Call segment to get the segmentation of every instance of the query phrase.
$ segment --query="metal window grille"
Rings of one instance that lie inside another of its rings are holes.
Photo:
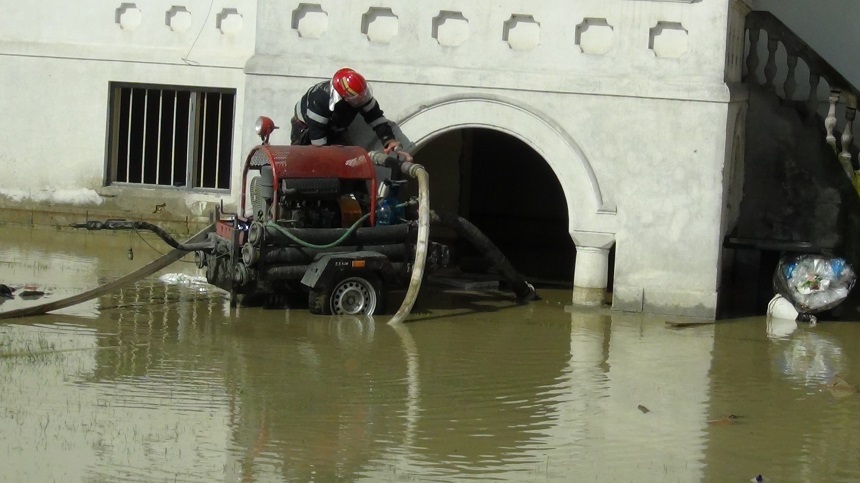
[[[111,84],[108,179],[110,183],[120,183],[161,186],[191,189],[209,189],[228,190],[230,186],[230,170],[233,144],[232,140],[235,115],[235,90],[221,89],[198,89],[122,84]]]

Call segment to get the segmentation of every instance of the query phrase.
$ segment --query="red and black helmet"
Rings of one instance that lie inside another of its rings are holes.
[[[333,88],[332,97],[332,106],[341,99],[346,101],[354,107],[358,107],[369,101],[372,97],[371,89],[364,77],[353,69],[349,68],[342,68],[337,71],[332,78],[332,84]]]

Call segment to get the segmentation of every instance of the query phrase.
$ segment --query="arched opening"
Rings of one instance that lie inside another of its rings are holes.
[[[430,174],[431,204],[432,209],[456,213],[471,222],[496,244],[518,271],[533,283],[572,286],[575,254],[575,247],[570,235],[566,197],[558,178],[542,156],[520,139],[507,133],[487,128],[469,127],[444,132],[423,142],[415,154],[415,160],[425,166]],[[483,272],[489,268],[480,253],[465,241],[459,240],[452,244],[452,256],[455,265],[464,272]],[[454,237],[454,233],[434,229],[434,238]]]
[[[613,201],[604,197],[599,180],[585,152],[570,133],[551,116],[521,101],[490,94],[457,94],[416,103],[396,119],[406,145],[429,170],[431,178],[431,205],[434,209],[458,213],[478,224],[515,264],[515,268],[534,281],[559,281],[569,286],[579,282],[580,303],[590,305],[601,301],[603,292],[612,285],[614,265],[612,249],[617,231],[616,207]],[[588,258],[589,262],[576,271],[574,243],[593,252]]]

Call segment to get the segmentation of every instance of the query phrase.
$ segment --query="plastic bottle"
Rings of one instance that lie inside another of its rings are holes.
[[[376,214],[376,225],[390,225],[392,221],[392,207],[388,198],[384,198],[379,202],[379,207]]]

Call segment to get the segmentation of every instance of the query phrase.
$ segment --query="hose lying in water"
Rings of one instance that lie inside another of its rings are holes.
[[[73,228],[84,228],[88,230],[145,230],[153,232],[174,249],[185,251],[203,251],[209,253],[215,248],[214,244],[210,242],[190,242],[180,243],[159,226],[143,221],[108,220],[106,221],[90,221],[79,223],[74,223],[70,225]]]
[[[430,215],[432,223],[437,223],[453,229],[461,236],[466,239],[483,254],[485,259],[495,268],[511,287],[515,294],[518,302],[522,303],[539,298],[532,284],[526,281],[519,272],[517,272],[498,247],[476,227],[466,219],[450,213],[431,211]]]
[[[4,312],[0,312],[0,319],[4,319],[40,315],[56,310],[72,306],[92,299],[112,291],[121,286],[135,282],[160,270],[187,255],[188,251],[181,248],[174,248],[173,250],[141,268],[122,277],[77,295],[63,299]],[[211,224],[193,236],[180,246],[192,246],[207,238],[209,233],[215,230],[215,224]]]

